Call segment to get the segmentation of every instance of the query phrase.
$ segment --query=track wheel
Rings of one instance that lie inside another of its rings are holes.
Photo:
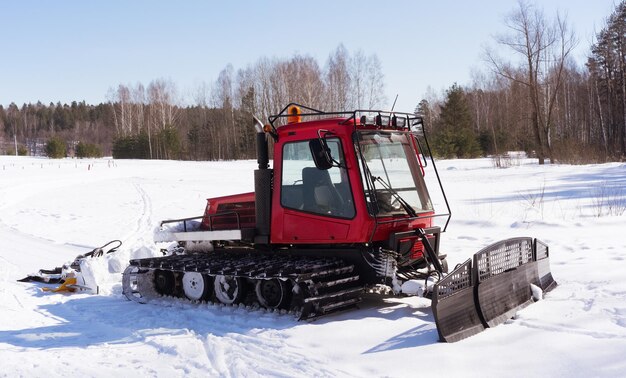
[[[217,300],[224,304],[237,304],[244,298],[245,290],[245,284],[244,279],[232,276],[216,275],[214,281],[214,290]]]
[[[154,275],[154,285],[155,289],[159,294],[164,295],[168,295],[170,296],[174,294],[175,286],[175,282],[174,273],[170,271],[162,270],[155,270]]]
[[[291,286],[289,282],[278,279],[273,279],[265,280],[261,279],[256,282],[255,290],[257,298],[262,307],[276,309],[284,309],[288,307],[291,299]]]
[[[189,299],[195,301],[208,299],[211,291],[211,282],[208,277],[197,272],[184,272],[182,279],[182,285],[185,296]]]

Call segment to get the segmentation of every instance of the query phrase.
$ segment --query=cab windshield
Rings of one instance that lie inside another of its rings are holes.
[[[383,131],[378,130],[374,131],[357,131],[357,140],[360,152],[358,156],[368,208],[371,214],[377,216],[410,215],[433,211],[433,207],[427,190],[414,146],[413,136],[409,133]]]

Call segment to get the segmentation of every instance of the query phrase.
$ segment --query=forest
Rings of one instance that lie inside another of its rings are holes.
[[[192,99],[183,100],[175,82],[164,79],[155,79],[148,83],[120,84],[108,90],[106,102],[95,105],[82,102],[0,106],[0,154],[63,156],[111,156],[119,158],[213,160],[247,159],[255,156],[251,123],[252,114],[265,121],[269,115],[277,113],[288,103],[295,102],[322,110],[379,109],[390,102],[384,93],[385,83],[382,65],[376,54],[367,54],[360,50],[352,53],[340,43],[323,64],[308,55],[295,55],[289,58],[261,58],[244,68],[225,67],[211,84],[201,83],[193,90]],[[481,156],[504,156],[507,151],[525,151],[540,162],[581,163],[626,160],[626,1],[621,1],[607,18],[589,49],[587,61],[581,65],[573,59],[572,52],[579,42],[565,16],[546,14],[531,3],[521,2],[504,19],[506,32],[494,38],[484,52],[483,68],[473,73],[471,83],[455,83],[443,94],[428,93],[423,99],[416,99],[415,111],[424,115],[428,135],[436,155],[448,158],[469,158]]]

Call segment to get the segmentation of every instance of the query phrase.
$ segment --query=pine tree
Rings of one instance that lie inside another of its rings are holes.
[[[455,83],[447,90],[445,103],[443,104],[438,124],[434,132],[434,139],[433,144],[436,154],[450,158],[454,157],[463,158],[479,157],[482,153],[477,137],[472,128],[472,120],[470,111],[463,89]]]
[[[66,156],[66,146],[64,141],[59,138],[60,137],[55,136],[48,141],[45,148],[46,154],[49,158],[56,158],[54,159],[62,158]]]

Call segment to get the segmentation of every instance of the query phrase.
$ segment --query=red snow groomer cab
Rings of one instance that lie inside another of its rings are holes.
[[[424,130],[422,117],[416,114],[370,110],[326,112],[290,103],[265,125],[256,119],[258,167],[254,172],[254,192],[209,199],[203,216],[162,222],[162,226],[170,229],[170,240],[178,242],[177,253],[165,257],[132,260],[124,275],[124,293],[131,300],[145,302],[156,296],[180,296],[195,301],[212,301],[227,304],[241,303],[290,311],[305,319],[354,306],[360,301],[363,290],[375,288],[387,293],[402,294],[407,281],[424,282],[422,294],[432,299],[432,308],[441,341],[456,341],[501,323],[533,301],[531,284],[547,292],[556,285],[550,272],[547,246],[538,240],[526,237],[503,240],[485,248],[449,273],[446,256],[439,252],[441,235],[450,220],[450,210]],[[269,165],[269,140],[273,147],[273,167]],[[437,201],[433,201],[429,189],[437,193]]]

